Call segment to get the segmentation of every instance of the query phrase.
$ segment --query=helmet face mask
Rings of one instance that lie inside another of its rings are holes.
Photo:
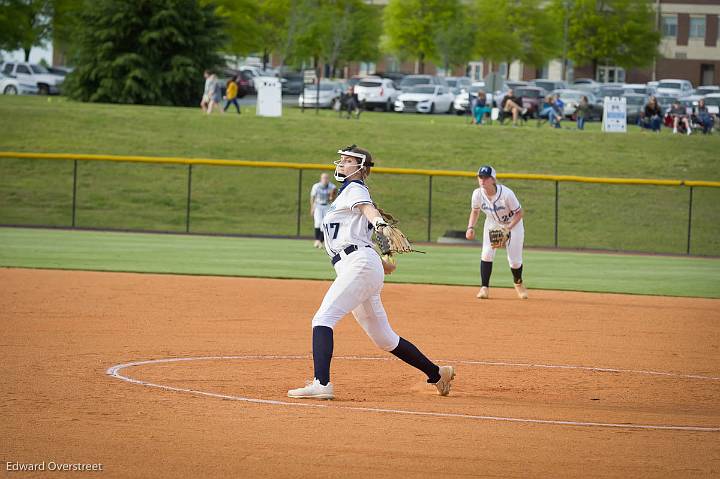
[[[366,155],[358,152],[352,151],[357,145],[353,145],[337,151],[341,158],[333,162],[336,166],[334,176],[337,181],[343,182],[353,176],[362,171],[365,165]],[[343,162],[343,158],[345,156],[359,159],[359,163],[357,163],[357,169],[353,172],[349,174],[339,172],[338,168],[341,166],[345,167]]]

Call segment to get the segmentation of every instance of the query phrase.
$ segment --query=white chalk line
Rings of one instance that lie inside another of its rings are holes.
[[[492,421],[552,425],[596,427],[653,430],[663,430],[705,432],[720,432],[720,427],[639,424],[629,423],[608,423],[581,421],[536,419],[435,412],[349,406],[336,406],[320,403],[295,402],[253,398],[215,393],[153,383],[121,375],[120,371],[127,368],[151,364],[194,361],[231,360],[308,360],[310,356],[272,355],[245,355],[241,356],[215,356],[166,358],[131,362],[111,366],[105,371],[109,376],[134,384],[202,396],[259,404],[298,407],[334,409],[354,411],[388,413],[405,415],[468,419]],[[720,380],[720,378],[706,376],[669,373],[664,372],[564,365],[553,365],[480,361],[458,360],[454,361],[438,361],[459,364],[468,364],[515,367],[527,367],[587,370],[605,372],[631,373],[711,380]],[[345,360],[396,360],[392,358],[345,356],[339,356],[332,359]]]

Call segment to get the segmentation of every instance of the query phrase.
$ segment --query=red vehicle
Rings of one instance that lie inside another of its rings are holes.
[[[544,88],[533,86],[523,86],[521,87],[516,87],[513,91],[515,96],[521,98],[523,107],[528,109],[527,115],[533,118],[537,118],[539,112],[544,100],[548,93]]]
[[[222,85],[223,95],[225,95],[225,90],[227,82],[233,77],[237,77],[238,89],[238,97],[241,98],[249,94],[255,94],[254,77],[251,71],[244,70],[227,69],[223,71],[222,75],[219,79]]]

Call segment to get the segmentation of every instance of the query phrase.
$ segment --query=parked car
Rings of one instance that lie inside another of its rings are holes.
[[[602,117],[603,106],[601,101],[599,104],[597,98],[591,93],[585,90],[569,89],[560,89],[552,92],[552,94],[558,95],[564,104],[563,111],[563,116],[570,118],[575,114],[577,107],[583,96],[587,96],[590,109],[588,116],[585,118],[588,120],[600,120]]]
[[[238,97],[241,98],[249,94],[253,94],[257,91],[255,89],[254,78],[255,78],[251,72],[247,70],[224,69],[218,76],[218,81],[220,84],[223,96],[225,95],[227,82],[233,77],[237,77],[238,91]]]
[[[16,78],[21,84],[32,84],[36,85],[39,94],[59,94],[61,86],[64,80],[63,76],[52,74],[43,65],[20,62],[7,62],[3,64],[2,72],[6,77]]]
[[[589,87],[593,87],[596,88],[600,86],[600,83],[593,79],[589,78],[579,78],[574,80],[572,85],[572,89],[581,89],[579,90],[585,89]]]
[[[584,91],[592,93],[593,95],[598,96],[602,84],[594,80],[581,78],[576,80],[569,88],[572,89]]]
[[[405,91],[414,87],[418,85],[436,85],[447,86],[445,80],[440,77],[429,75],[406,75],[401,81],[399,87],[401,91]]]
[[[564,89],[568,89],[568,86],[566,82],[561,80],[539,79],[535,79],[530,81],[530,85],[537,86],[543,88],[547,91],[559,90]]]
[[[446,86],[432,85],[425,84],[416,86],[400,94],[395,103],[395,111],[400,112],[436,113],[446,113],[451,110],[454,97]]]
[[[692,93],[693,89],[691,82],[687,80],[669,79],[665,79],[658,82],[656,93],[657,96],[668,96],[680,98],[690,95]]]
[[[449,88],[453,89],[457,89],[456,93],[460,93],[461,90],[465,89],[466,93],[472,84],[472,80],[468,77],[446,77],[445,80]]]
[[[379,79],[381,77],[373,75],[372,76],[366,75],[355,75],[348,79],[347,78],[347,82],[348,86],[353,86],[353,87],[359,84],[363,79],[368,78],[375,78]]]
[[[242,75],[243,80],[247,80],[250,85],[247,94],[256,94],[258,85],[257,84],[258,78],[263,77],[278,77],[279,73],[277,70],[272,68],[264,70],[259,66],[249,65],[244,65],[235,70]]]
[[[334,108],[339,102],[344,89],[341,83],[333,81],[321,80],[319,87],[319,97],[318,94],[318,85],[312,84],[306,85],[303,91],[298,98],[298,106],[306,108]]]
[[[712,93],[704,96],[706,107],[708,108],[708,112],[716,115],[720,114],[720,93]]]
[[[366,109],[381,108],[387,112],[392,111],[394,106],[395,101],[401,92],[396,88],[392,80],[373,77],[369,77],[360,81],[355,88],[355,92],[358,96],[358,100],[363,104]]]
[[[396,85],[400,85],[399,84],[404,77],[408,75],[408,74],[400,72],[377,72],[374,74],[382,78],[387,78],[393,80],[394,84]]]
[[[508,91],[511,89],[515,89],[519,87],[530,86],[530,83],[525,81],[515,80],[506,80],[500,90],[496,90],[488,101],[488,105],[493,105],[491,99],[494,99],[494,103],[496,107],[501,104]]]
[[[462,91],[454,96],[455,97],[452,110],[456,112],[456,114],[461,115],[467,112],[470,104],[470,97],[476,98],[479,91],[481,90],[485,91],[485,82],[479,81],[481,82],[473,82],[467,91]],[[491,98],[493,97],[488,94]]]
[[[624,89],[621,84],[613,83],[615,84],[605,84],[601,86],[599,90],[597,95],[598,99],[602,102],[605,97],[621,97],[626,93]]]
[[[305,86],[304,81],[304,75],[301,73],[288,72],[281,76],[281,82],[282,94],[289,95],[297,95],[301,94]]]
[[[649,87],[645,84],[626,84],[628,83],[622,85],[622,88],[625,94],[631,93],[635,93],[647,96],[654,94],[654,88]]]
[[[516,97],[520,98],[522,103],[523,108],[528,109],[527,113],[533,118],[537,118],[544,99],[548,92],[543,88],[536,86],[522,86],[513,89],[513,91]]]
[[[694,94],[699,95],[704,95],[720,93],[720,86],[714,85],[702,85],[704,86],[700,86],[695,89]]]
[[[627,93],[623,96],[626,100],[626,111],[627,123],[633,125],[637,123],[647,103],[647,96],[641,93]]]
[[[36,84],[32,83],[27,83],[23,80],[6,76],[0,72],[0,92],[7,95],[30,94],[38,94],[38,88]]]
[[[68,75],[73,69],[74,68],[62,67],[46,67],[48,71],[52,74],[57,75],[64,77]]]

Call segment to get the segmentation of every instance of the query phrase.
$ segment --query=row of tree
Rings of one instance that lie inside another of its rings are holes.
[[[606,62],[628,68],[651,63],[659,42],[651,0],[390,0],[385,8],[358,0],[0,0],[0,50],[24,49],[27,58],[32,47],[50,39],[67,51],[76,69],[67,85],[76,97],[86,100],[165,104],[189,104],[195,101],[198,80],[204,68],[221,66],[221,54],[243,56],[260,53],[267,62],[272,54],[283,67],[312,63],[318,69],[324,64],[333,74],[350,62],[375,62],[384,54],[392,54],[399,60],[415,60],[420,73],[428,60],[449,69],[479,58],[496,63],[518,61],[539,67],[552,58],[570,59],[576,64],[598,64]]]

